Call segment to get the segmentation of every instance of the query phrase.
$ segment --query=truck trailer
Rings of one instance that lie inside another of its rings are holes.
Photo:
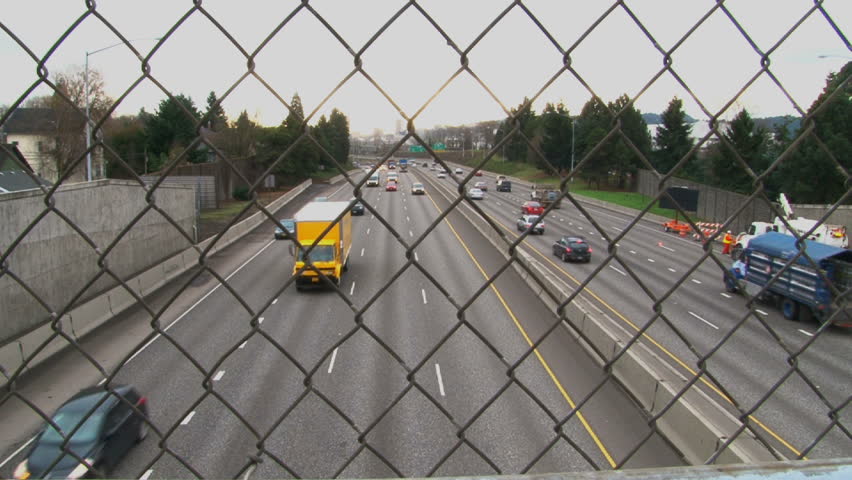
[[[769,232],[751,239],[741,258],[724,277],[725,285],[729,293],[744,290],[750,295],[778,304],[784,317],[795,321],[812,317],[822,323],[830,319],[835,326],[852,327],[852,308],[846,305],[846,300],[838,300],[837,292],[843,293],[852,286],[852,251],[809,240],[804,240],[803,253],[789,267],[784,268],[800,251],[795,237],[777,232]]]
[[[293,273],[296,278],[296,285],[299,290],[306,286],[319,286],[324,284],[321,276],[314,269],[306,268],[306,259],[335,285],[340,285],[342,273],[348,269],[351,246],[352,218],[348,202],[310,202],[295,214],[297,244],[294,252],[291,245],[291,253],[296,256]],[[331,225],[329,232],[322,234]],[[313,246],[309,253],[305,253]]]

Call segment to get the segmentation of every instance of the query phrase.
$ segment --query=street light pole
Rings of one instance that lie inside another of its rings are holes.
[[[86,130],[85,134],[86,138],[87,160],[87,181],[92,181],[93,177],[92,173],[91,140],[92,128],[90,114],[90,96],[89,73],[89,56],[121,45],[125,45],[125,42],[120,42],[115,44],[92,51],[85,51],[85,57],[84,78],[86,126]],[[159,41],[162,37],[155,37],[153,38],[141,38],[129,40],[127,43],[132,43],[137,41],[148,40]]]

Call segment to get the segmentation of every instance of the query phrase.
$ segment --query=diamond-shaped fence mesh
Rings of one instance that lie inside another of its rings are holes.
[[[770,61],[802,24],[816,22],[852,52],[844,31],[825,2],[815,1],[768,48],[759,45],[726,2],[709,2],[705,14],[689,21],[679,39],[666,48],[626,1],[614,2],[564,46],[531,2],[508,2],[466,46],[441,27],[426,1],[402,3],[359,48],[338,31],[316,2],[298,2],[256,47],[241,43],[203,2],[196,2],[145,52],[89,0],[45,53],[31,51],[24,33],[0,20],[7,43],[28,56],[37,77],[0,116],[0,129],[11,138],[15,116],[49,109],[54,133],[34,132],[55,142],[37,158],[23,158],[30,145],[2,142],[3,178],[37,190],[0,194],[0,286],[3,296],[2,372],[3,475],[12,476],[20,462],[36,476],[85,468],[124,477],[384,477],[516,474],[760,462],[851,457],[852,445],[847,418],[850,399],[848,330],[849,251],[803,240],[842,232],[826,226],[849,202],[849,139],[825,138],[817,122],[832,101],[849,103],[850,79],[839,78],[817,109],[797,104]],[[318,104],[310,108],[274,159],[253,170],[209,135],[211,115],[199,119],[153,67],[161,50],[191,22],[207,22],[246,63],[213,106],[227,104],[246,82],[258,82],[289,116],[303,114],[261,70],[260,55],[294,23],[309,20],[347,51],[347,71]],[[460,63],[412,114],[370,69],[370,51],[403,16],[425,21]],[[105,124],[126,99],[142,88],[157,88],[192,125],[193,136],[152,177],[104,136]],[[90,94],[67,88],[49,70],[52,55],[89,22],[99,23],[138,59],[139,76],[109,105],[80,105]],[[418,120],[454,83],[471,81],[505,113],[502,136],[471,163],[437,149],[418,129]],[[380,154],[336,156],[310,124],[337,93],[356,81],[366,83],[406,126],[394,145]],[[722,21],[754,51],[758,69],[715,111],[678,71],[678,50],[707,23]],[[711,127],[668,171],[661,171],[628,129],[633,107],[665,78],[699,107]],[[581,84],[606,122],[568,170],[555,163],[523,118],[550,87],[567,78]],[[508,16],[518,16],[547,42],[542,51],[506,52],[559,57],[544,80],[514,110],[481,73],[477,52]],[[612,49],[599,43],[598,28],[617,16],[627,20],[660,61],[631,97],[607,105],[572,56],[583,49]],[[802,118],[797,135],[760,170],[732,141],[724,123],[745,93],[758,81],[771,83]],[[272,204],[263,197],[267,179],[305,154],[312,147],[340,175],[325,194],[348,203],[302,247],[283,223],[280,214],[319,189],[302,184]],[[804,230],[770,197],[768,181],[805,145],[817,152],[845,189]],[[556,195],[530,227],[517,217],[519,205],[532,196],[528,182],[512,179],[515,191],[490,193],[483,203],[468,195],[473,186],[519,144],[530,161],[557,177]],[[171,183],[200,152],[216,159],[217,174],[247,186],[248,200],[210,237],[200,238],[197,220],[203,188]],[[667,190],[710,143],[727,150],[730,168],[747,177],[751,194],[737,195],[696,185],[705,201],[697,213]],[[649,197],[637,210],[614,207],[572,192],[616,148],[635,157],[637,183]],[[725,231],[744,228],[756,209],[781,220],[769,229],[788,231],[789,243],[744,255],[749,272],[738,277],[721,248]],[[411,145],[423,148],[399,184],[424,183],[428,196],[369,189],[367,180],[407,153]],[[85,422],[67,423],[53,412],[75,392],[89,386],[108,394],[79,409]],[[684,236],[665,233],[651,207],[673,201]],[[562,264],[579,245],[568,234],[584,235],[594,247],[590,264]],[[79,184],[81,172],[92,172],[92,157],[108,159],[111,179]],[[53,164],[53,182],[44,182],[31,165],[73,151]],[[351,251],[336,269],[320,262],[324,249],[342,252],[351,241]],[[125,448],[124,427],[142,442],[116,463],[110,455]],[[34,107],[27,102],[37,89],[50,88],[51,103]],[[301,292],[303,278],[318,280],[324,289]],[[107,446],[101,452],[78,446],[94,438]],[[335,237],[342,225],[351,225],[351,240]],[[349,210],[360,202],[366,215],[353,220]],[[294,272],[292,253],[310,259]],[[271,241],[272,226],[284,229],[282,242]],[[448,171],[449,179],[437,179],[428,165]],[[159,242],[178,255],[151,253]],[[370,164],[366,171],[351,169],[352,159]],[[119,388],[132,383],[146,400]]]

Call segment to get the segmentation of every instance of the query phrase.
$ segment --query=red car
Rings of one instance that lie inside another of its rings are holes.
[[[397,191],[397,186],[395,182],[388,182],[386,186],[386,191],[393,191],[393,192]]]
[[[521,209],[521,214],[532,215],[543,215],[544,209],[540,203],[535,201],[527,201],[522,204]]]
[[[478,171],[475,171],[474,175],[477,176],[481,176],[483,175],[481,171],[477,170]]]

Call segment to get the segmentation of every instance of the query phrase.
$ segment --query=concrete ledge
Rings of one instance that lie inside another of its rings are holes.
[[[715,453],[717,449],[741,427],[742,423],[715,400],[693,385],[657,419],[656,424],[660,432],[679,448],[687,462],[693,465],[702,465]],[[688,382],[676,369],[641,342],[636,342],[613,364],[612,375],[651,417],[659,415]],[[618,322],[597,311],[595,307],[578,296],[564,308],[563,325],[600,364],[609,363],[632,337],[632,333]],[[512,266],[552,311],[556,312],[558,305],[570,297],[571,290],[522,247],[517,247],[518,261]],[[743,431],[715,460],[716,464],[772,462],[777,457],[747,431]],[[489,224],[467,205],[462,202],[463,207],[457,210],[509,260],[507,243]],[[530,269],[545,284],[544,289],[518,262]]]
[[[136,300],[123,286],[119,285],[88,301],[69,312],[61,323],[62,331],[74,338],[79,338],[102,325],[113,317],[135,304]],[[199,254],[195,247],[190,247],[177,254],[125,281],[130,288],[143,297],[152,293],[171,280],[198,265]],[[0,379],[0,385],[6,385],[9,376],[15,372],[33,352],[41,346],[53,333],[51,325],[46,324],[0,348],[0,366],[4,375]],[[234,225],[211,250],[212,254],[227,247],[262,223],[268,217],[262,212],[257,212],[248,218]],[[60,337],[50,342],[34,359],[28,363],[28,368],[38,365],[56,353],[68,346],[68,342]],[[311,185],[311,180],[306,180],[280,197],[266,207],[270,212],[274,213]],[[201,251],[213,241],[212,237],[201,242],[198,246]]]

